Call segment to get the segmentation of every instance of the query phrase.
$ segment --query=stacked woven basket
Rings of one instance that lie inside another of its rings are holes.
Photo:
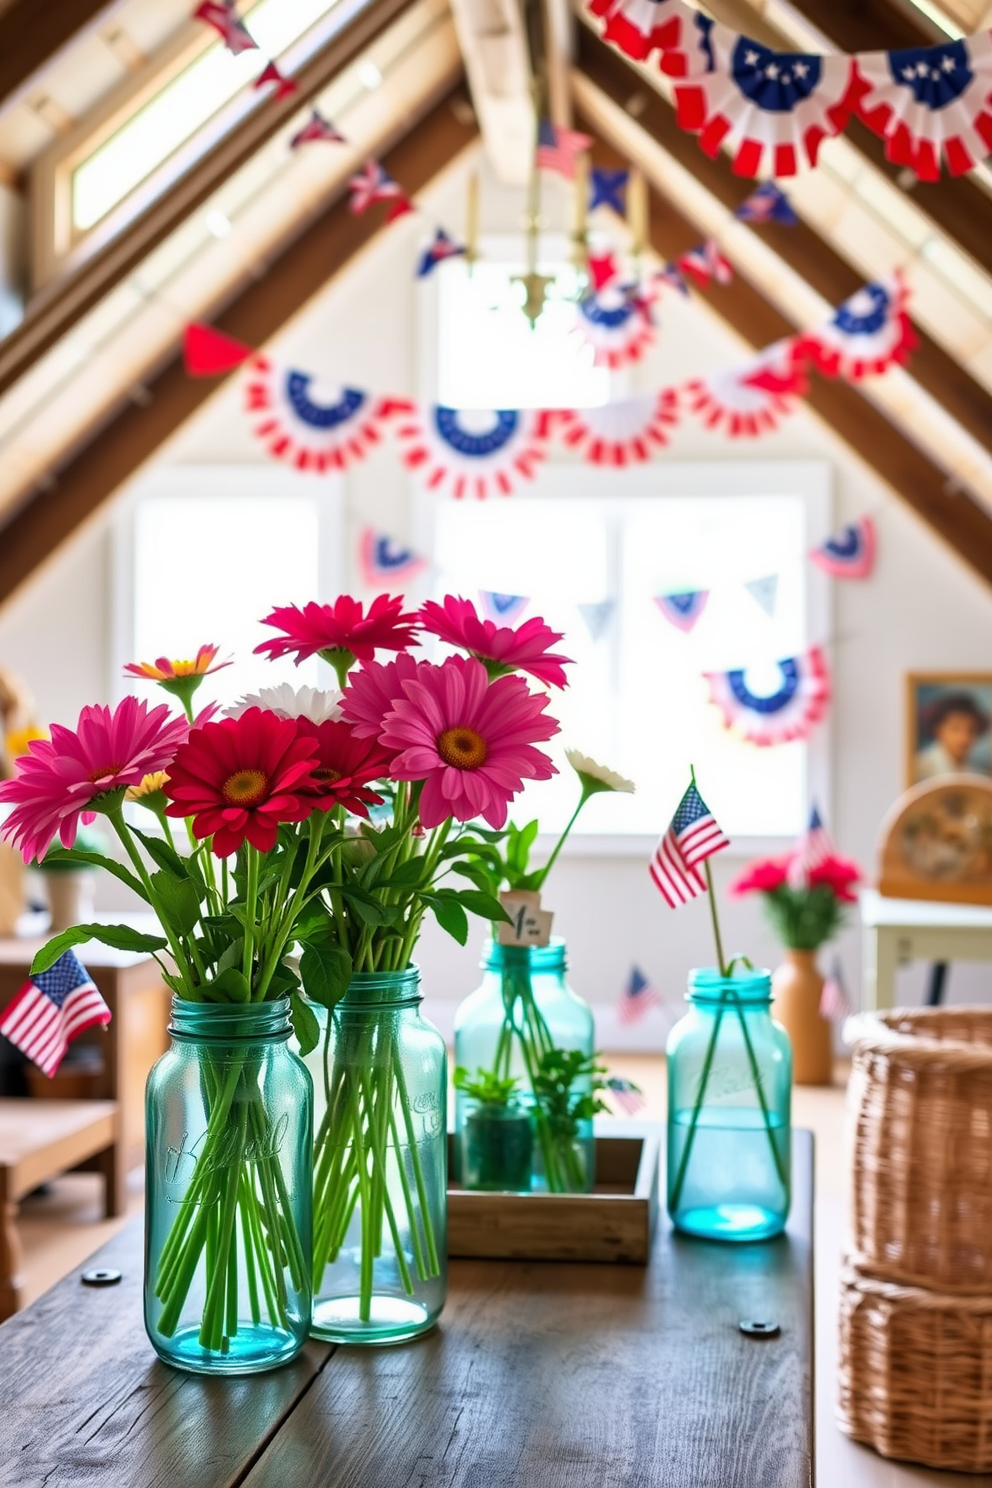
[[[847,1025],[854,1057],[849,1095],[853,1181],[851,1237],[841,1282],[840,1427],[888,1457],[959,1471],[992,1471],[992,1009],[939,1008],[864,1015]]]

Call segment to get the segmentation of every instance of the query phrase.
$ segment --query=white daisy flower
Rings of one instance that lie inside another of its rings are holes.
[[[634,793],[636,789],[634,783],[607,767],[600,764],[576,750],[566,750],[566,758],[579,777],[586,795],[604,791],[627,793]]]
[[[281,718],[290,719],[305,717],[315,724],[340,720],[342,694],[338,689],[320,690],[307,686],[294,688],[291,683],[286,682],[279,685],[260,689],[258,693],[246,693],[226,714],[230,717],[239,717],[249,709],[255,707],[272,712]]]

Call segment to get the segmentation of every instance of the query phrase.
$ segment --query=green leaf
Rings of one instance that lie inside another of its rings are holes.
[[[220,994],[223,999],[235,1003],[247,1003],[250,999],[251,994],[248,982],[242,971],[234,967],[229,967],[219,974],[209,985],[209,989],[215,994],[216,1000],[221,1000],[216,995]]]
[[[243,959],[244,938],[241,937],[228,943],[217,959],[217,971],[218,975],[230,968],[240,966]]]
[[[424,895],[423,899],[431,908],[439,925],[461,945],[465,945],[468,939],[469,927],[466,913],[454,894],[449,897],[443,893]]]
[[[462,862],[452,864],[451,871],[469,879],[478,889],[485,893],[493,893],[498,885],[494,881],[494,876],[477,864]]]
[[[351,981],[353,970],[352,958],[346,950],[325,940],[305,945],[300,958],[300,974],[304,989],[310,999],[332,1010],[345,994]]]
[[[115,949],[137,952],[153,952],[168,948],[166,940],[160,937],[141,933],[128,926],[96,924],[91,923],[77,926],[63,932],[50,941],[36,955],[31,967],[31,976],[37,975],[50,968],[66,951],[74,946],[94,939]]]
[[[68,849],[60,848],[50,848],[45,855],[44,867],[77,865],[98,867],[103,869],[124,883],[138,895],[144,902],[148,902],[147,892],[139,879],[120,863],[102,854],[84,851],[80,849]]]
[[[424,860],[418,857],[407,861],[396,866],[387,877],[380,880],[379,887],[415,887],[419,885],[424,876],[425,866]]]
[[[200,897],[196,886],[188,877],[177,878],[165,869],[151,875],[151,882],[163,913],[170,925],[183,934],[189,934],[200,921]]]
[[[395,920],[399,908],[382,904],[370,894],[351,886],[341,894],[343,899],[366,924],[373,926],[387,925]]]
[[[511,923],[511,918],[496,898],[487,892],[483,892],[476,890],[460,890],[457,895],[459,903],[472,913],[490,921]]]
[[[298,993],[293,993],[290,998],[291,1008],[291,1018],[300,1050],[301,1055],[307,1055],[318,1045],[320,1034],[319,1023],[313,1011]]]
[[[267,999],[287,995],[291,996],[300,990],[300,980],[296,973],[284,963],[280,962],[273,971],[266,994]]]
[[[136,828],[131,828],[158,867],[175,877],[181,879],[187,878],[188,874],[185,862],[170,844],[161,838],[150,835]]]

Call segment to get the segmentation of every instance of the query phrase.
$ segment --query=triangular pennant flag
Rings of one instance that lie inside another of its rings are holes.
[[[774,615],[777,601],[778,575],[774,574],[747,582],[744,587],[769,617]]]
[[[213,27],[219,32],[228,51],[235,55],[248,50],[257,49],[257,44],[237,16],[234,10],[233,0],[205,0],[193,13],[193,18],[201,19]]]
[[[202,323],[191,323],[185,328],[183,344],[184,361],[187,374],[194,377],[218,376],[241,365],[255,354],[254,348]]]
[[[414,578],[427,567],[427,560],[412,550],[401,545],[388,535],[379,533],[367,527],[361,535],[359,549],[359,563],[367,588],[378,588],[390,582],[405,582]]]
[[[483,610],[488,618],[500,624],[506,625],[511,624],[523,613],[530,601],[529,597],[479,590]]]
[[[444,229],[439,227],[432,241],[424,250],[417,267],[417,277],[422,278],[428,276],[438,264],[448,259],[466,255],[466,247],[448,235]]]
[[[290,140],[290,148],[294,150],[309,142],[346,143],[345,137],[332,122],[326,119],[318,110],[314,109],[309,120]]]
[[[667,620],[677,628],[686,633],[691,632],[703,613],[709,596],[709,590],[701,590],[656,595],[655,602]]]
[[[810,556],[812,562],[833,577],[847,579],[865,579],[872,574],[876,557],[877,543],[875,527],[871,517],[866,516],[858,521],[847,526],[811,551]]]
[[[256,90],[271,83],[276,85],[275,99],[279,99],[297,92],[297,84],[291,79],[284,76],[275,62],[270,60],[253,85]]]
[[[601,255],[590,255],[588,260],[593,289],[597,293],[618,276],[618,269],[615,256],[611,251]]]
[[[412,213],[416,210],[413,203],[405,194],[401,194],[395,200],[387,213],[386,222],[391,223],[403,216]]]
[[[615,609],[616,602],[611,599],[598,602],[580,603],[577,607],[594,642],[599,641],[605,633]]]

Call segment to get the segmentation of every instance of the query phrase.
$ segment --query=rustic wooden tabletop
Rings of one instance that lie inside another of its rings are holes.
[[[812,1383],[812,1138],[794,1133],[794,1200],[788,1234],[774,1241],[740,1247],[682,1239],[661,1221],[649,1267],[475,1260],[452,1262],[449,1301],[438,1330],[415,1344],[380,1350],[309,1344],[299,1360],[271,1374],[221,1382],[175,1372],[154,1360],[141,1323],[141,1230],[137,1221],[86,1265],[121,1269],[121,1284],[100,1289],[83,1286],[77,1271],[0,1328],[0,1484],[5,1488],[288,1488],[628,1488],[808,1488],[813,1480]],[[755,1340],[740,1333],[743,1318],[778,1324],[778,1337]]]

